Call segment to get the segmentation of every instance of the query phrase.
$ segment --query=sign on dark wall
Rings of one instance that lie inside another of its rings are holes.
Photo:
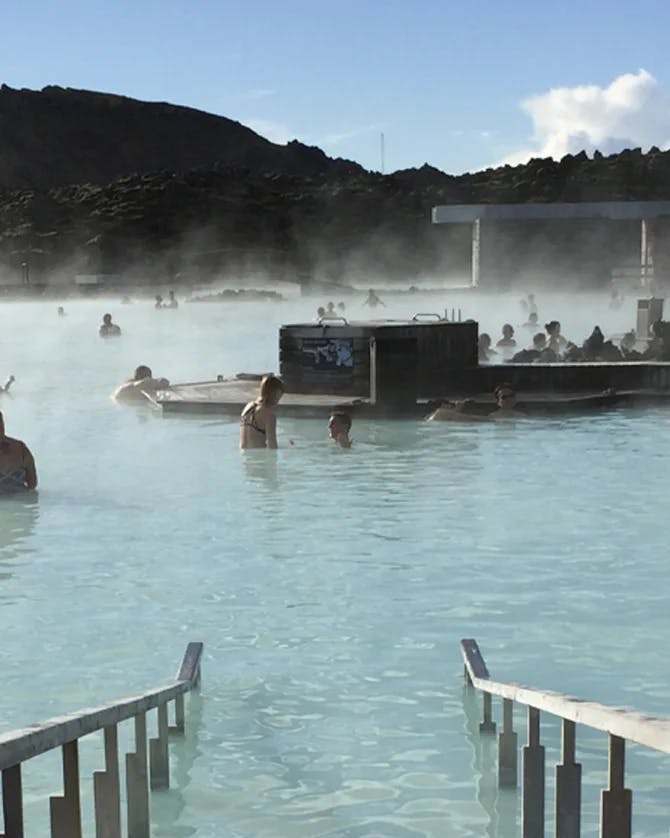
[[[353,340],[329,338],[303,338],[301,344],[302,366],[315,371],[332,371],[351,372],[354,366],[353,351]]]

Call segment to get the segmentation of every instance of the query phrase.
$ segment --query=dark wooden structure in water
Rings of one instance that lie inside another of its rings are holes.
[[[514,364],[478,365],[478,325],[475,321],[449,322],[433,314],[416,316],[410,320],[386,320],[349,322],[342,318],[326,318],[317,323],[282,325],[279,335],[279,372],[287,389],[278,411],[286,415],[322,417],[334,408],[372,417],[422,416],[443,400],[470,397],[479,402],[482,409],[493,406],[492,390],[499,384],[508,383],[517,391],[520,402],[529,407],[529,412],[563,412],[603,406],[665,402],[670,401],[670,362]],[[159,395],[158,402],[166,413],[236,414],[258,393],[258,376],[177,385]]]
[[[288,325],[281,327],[279,337],[280,373],[288,392],[299,393],[347,395],[368,398],[373,403],[412,403],[442,390],[446,376],[452,371],[477,366],[477,322],[450,323],[435,315],[417,315],[410,321],[366,321],[349,323],[345,320],[325,319],[316,324]]]

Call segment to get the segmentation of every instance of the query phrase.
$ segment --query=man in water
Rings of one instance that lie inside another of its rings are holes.
[[[375,307],[378,305],[385,305],[379,296],[375,293],[374,289],[370,288],[368,292],[368,297],[362,303],[371,307]]]
[[[174,309],[178,308],[178,302],[176,298],[173,290],[169,290],[169,298],[167,302],[163,307],[167,308]]]
[[[103,317],[103,321],[100,327],[99,332],[100,337],[104,337],[121,336],[121,330],[119,326],[113,323],[111,314],[106,313]]]
[[[333,412],[330,416],[328,424],[329,436],[339,447],[347,449],[351,448],[351,441],[349,437],[352,421],[349,414],[342,412]]]
[[[498,408],[489,414],[489,418],[495,421],[502,421],[522,418],[526,415],[516,409],[516,394],[510,384],[505,383],[495,387],[494,394]]]
[[[132,403],[147,403],[147,399],[152,400],[154,399],[158,390],[166,390],[170,385],[168,380],[164,378],[154,378],[151,369],[145,365],[140,365],[136,369],[132,378],[119,386],[113,395],[114,399],[121,402]]]
[[[34,458],[27,446],[20,440],[6,436],[3,416],[0,411],[0,495],[13,493],[36,489],[38,481]]]

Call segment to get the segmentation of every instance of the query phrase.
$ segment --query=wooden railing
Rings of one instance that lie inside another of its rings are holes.
[[[135,751],[125,756],[125,773],[128,838],[150,838],[149,789],[169,788],[169,762],[168,733],[184,734],[184,695],[199,687],[203,643],[193,642],[188,645],[175,679],[172,683],[131,698],[46,721],[42,724],[0,735],[0,770],[2,774],[2,799],[4,830],[0,838],[24,838],[22,779],[22,764],[27,760],[58,747],[62,749],[64,795],[50,797],[51,838],[82,838],[78,739],[100,730],[104,731],[105,770],[93,772],[94,808],[96,838],[121,838],[121,804],[117,725],[125,720],[134,719]],[[147,751],[147,711],[157,710],[157,737],[150,739]],[[175,703],[175,724],[168,723],[168,703]]]
[[[541,691],[513,683],[502,683],[491,680],[488,669],[475,639],[462,639],[461,647],[467,683],[483,693],[483,716],[479,726],[480,734],[494,734],[497,728],[492,713],[492,696],[502,697],[502,729],[498,738],[498,787],[516,788],[517,784],[517,737],[513,722],[513,706],[515,702],[528,708],[528,741],[523,750],[522,777],[522,838],[545,838],[545,750],[540,741],[540,711],[545,712],[562,719],[561,762],[556,766],[555,783],[555,838],[579,838],[581,826],[581,765],[576,760],[576,723],[608,734],[609,746],[608,787],[601,791],[600,820],[600,838],[631,838],[632,818],[632,792],[625,787],[625,745],[627,740],[670,755],[670,719],[647,716],[629,709],[612,707],[551,691]]]

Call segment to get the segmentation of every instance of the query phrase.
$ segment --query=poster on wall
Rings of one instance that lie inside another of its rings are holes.
[[[315,371],[332,371],[351,372],[354,366],[353,353],[353,341],[345,339],[325,338],[303,338],[301,348],[303,366]]]

